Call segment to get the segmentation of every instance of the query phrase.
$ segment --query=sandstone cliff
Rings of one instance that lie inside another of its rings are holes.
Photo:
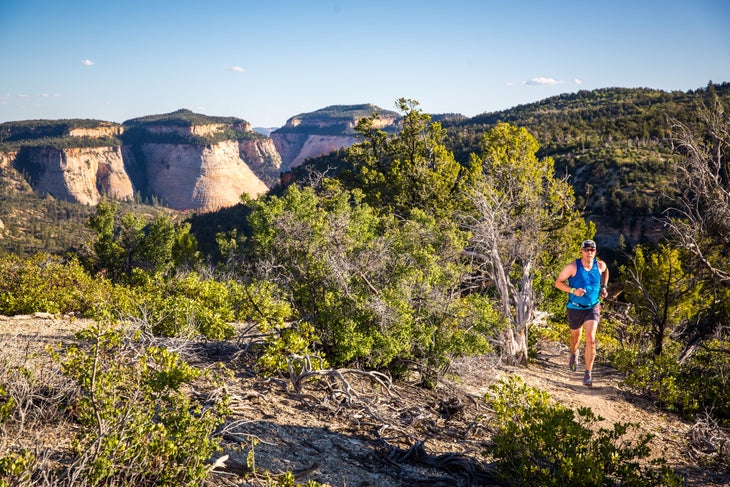
[[[292,117],[285,126],[273,132],[270,138],[253,132],[251,125],[244,120],[232,117],[211,117],[186,110],[128,120],[122,124],[91,120],[30,121],[0,124],[0,165],[39,194],[49,194],[57,198],[92,205],[97,203],[103,195],[120,200],[131,200],[135,194],[158,200],[174,209],[208,212],[237,204],[242,194],[258,197],[279,182],[281,172],[307,160],[357,143],[354,129],[359,119],[377,113],[379,128],[395,131],[400,118],[398,113],[382,110],[373,105],[330,106],[329,108]],[[6,188],[11,188],[6,174],[0,175]]]
[[[188,110],[179,110],[173,113],[139,118],[124,122],[128,129],[123,139],[130,148],[129,152],[134,155],[134,161],[127,166],[134,167],[140,187],[144,187],[143,193],[155,197],[174,209],[192,209],[205,212],[212,211],[237,204],[242,194],[256,197],[268,191],[267,183],[271,186],[277,182],[281,160],[271,140],[255,133],[247,121],[231,117],[210,117],[194,113]]]
[[[120,146],[108,147],[59,148],[45,147],[24,147],[15,158],[15,165],[29,176],[34,191],[40,194],[50,194],[58,198],[90,205],[97,204],[103,194],[117,200],[132,200],[134,191],[130,180],[125,170]]]
[[[13,196],[19,194],[32,193],[32,188],[26,180],[14,169],[14,162],[18,156],[18,151],[14,150],[12,151],[0,151],[0,193],[4,196]]]
[[[305,141],[297,154],[287,167],[291,168],[299,166],[308,159],[320,156],[342,148],[348,148],[353,145],[359,140],[354,136],[320,135],[309,135]]]
[[[185,109],[169,114],[157,115],[131,120],[122,125],[109,122],[85,120],[35,121],[0,123],[0,180],[3,191],[14,194],[32,191],[38,194],[90,205],[96,204],[103,195],[119,200],[130,200],[137,194],[164,202],[176,209],[208,212],[237,204],[244,193],[256,197],[278,182],[281,159],[271,139],[254,133],[250,124],[243,120],[230,117],[206,117]]]
[[[256,197],[268,190],[267,186],[260,180],[239,156],[239,144],[235,141],[224,141],[215,145],[207,146],[176,144],[143,144],[140,149],[145,159],[147,190],[173,209],[194,209],[206,212],[235,205],[243,193]]]
[[[240,140],[238,143],[239,157],[253,172],[260,179],[270,188],[278,183],[282,164],[282,159],[273,142],[269,137],[264,138],[259,138]]]
[[[104,125],[96,127],[77,127],[69,129],[68,136],[75,137],[90,137],[94,138],[105,137],[119,137],[123,132],[124,128],[120,126],[109,124],[111,125]]]
[[[301,165],[306,159],[320,156],[341,148],[347,148],[357,142],[355,127],[359,119],[370,116],[377,112],[378,118],[375,124],[376,128],[393,132],[398,130],[400,115],[396,112],[384,110],[372,104],[363,104],[359,105],[335,105],[312,112],[297,115],[289,119],[283,127],[272,132],[270,136],[281,156],[282,162],[282,171]]]

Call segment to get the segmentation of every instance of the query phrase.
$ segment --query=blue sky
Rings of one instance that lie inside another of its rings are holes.
[[[153,0],[0,0],[0,122],[35,119],[87,118],[121,122],[127,119],[185,108],[212,116],[236,116],[260,127],[280,127],[291,116],[338,104],[372,103],[390,110],[401,96],[419,101],[421,110],[431,113],[457,112],[469,116],[505,109],[558,94],[609,87],[640,87],[687,91],[730,80],[730,3],[725,0],[533,1],[451,0],[447,1],[349,0],[310,1],[242,0],[157,1]]]

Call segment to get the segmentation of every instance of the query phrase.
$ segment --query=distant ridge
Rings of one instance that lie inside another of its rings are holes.
[[[184,126],[199,125],[226,124],[234,125],[241,124],[248,124],[248,121],[235,117],[230,117],[212,116],[196,113],[188,109],[183,108],[169,113],[162,114],[148,115],[128,120],[122,123],[126,126],[153,125],[163,124],[166,125],[180,125]]]

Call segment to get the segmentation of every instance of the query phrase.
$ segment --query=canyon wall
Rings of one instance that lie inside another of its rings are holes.
[[[270,136],[282,158],[282,172],[300,165],[310,158],[314,158],[342,148],[348,148],[358,141],[355,130],[358,120],[377,114],[377,118],[373,119],[373,127],[391,133],[399,130],[400,117],[398,113],[381,109],[373,104],[362,104],[358,105],[339,105],[327,107],[316,111],[297,115],[288,119],[284,126],[272,132]]]
[[[92,120],[25,121],[0,124],[0,182],[6,191],[17,192],[29,191],[87,205],[95,205],[104,196],[117,200],[131,200],[138,195],[144,198],[153,198],[174,209],[210,212],[237,204],[243,194],[256,198],[278,183],[282,172],[302,164],[307,160],[357,143],[355,128],[358,119],[378,112],[375,127],[391,130],[397,126],[399,114],[381,110],[372,104],[329,107],[290,118],[285,127],[272,131],[270,138],[256,133],[247,121],[231,117],[208,117],[183,109],[167,114],[147,116],[127,121],[123,124]]]
[[[34,191],[40,194],[50,194],[57,198],[95,206],[103,195],[119,200],[133,200],[134,191],[131,182],[125,170],[121,147],[108,147],[61,148],[43,147],[23,148],[15,157],[15,163],[24,173],[28,174]]]
[[[267,187],[239,156],[239,146],[237,141],[225,141],[211,146],[160,144],[149,143],[141,145],[141,152],[145,159],[147,190],[158,198],[164,204],[174,209],[194,209],[204,212],[213,211],[238,204],[243,193],[256,197],[268,191]]]
[[[124,126],[106,122],[92,123],[86,122],[79,126],[71,126],[67,121],[41,121],[36,125],[30,122],[3,124],[2,131],[13,142],[0,149],[0,182],[5,193],[17,194],[30,192],[88,205],[95,205],[105,196],[115,200],[130,201],[138,194],[144,198],[155,198],[174,209],[207,212],[237,204],[244,193],[254,198],[262,194],[279,181],[281,159],[271,139],[253,133],[250,123],[237,119],[232,123],[209,123],[185,125],[159,122],[134,126],[133,137],[126,137]]]

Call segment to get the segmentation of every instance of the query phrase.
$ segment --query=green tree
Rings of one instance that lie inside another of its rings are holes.
[[[198,248],[198,242],[195,236],[190,232],[191,228],[191,223],[183,223],[177,227],[174,237],[174,241],[171,248],[173,262],[175,267],[188,270],[196,268],[202,262],[201,254]]]
[[[459,253],[464,243],[461,232],[444,230],[434,218],[417,209],[412,220],[403,220],[388,214],[383,215],[364,202],[362,192],[334,190],[319,197],[313,189],[290,186],[282,197],[272,197],[255,202],[249,221],[252,231],[250,252],[261,280],[277,282],[283,296],[288,296],[297,319],[312,324],[328,360],[335,365],[354,363],[370,367],[389,367],[396,372],[408,364],[415,364],[428,383],[448,361],[448,356],[488,350],[487,338],[499,322],[488,301],[477,296],[463,297],[460,292],[460,278],[467,270],[459,260]]]
[[[652,353],[656,358],[662,354],[665,341],[676,326],[684,322],[696,313],[700,302],[701,286],[698,286],[694,275],[685,271],[679,250],[665,245],[660,245],[657,251],[652,252],[640,246],[636,248],[630,266],[621,267],[621,274],[627,276],[625,290],[625,299],[634,305],[640,323],[651,323]]]
[[[132,276],[132,272],[135,267],[140,267],[140,260],[143,250],[143,245],[145,237],[145,222],[140,218],[132,214],[127,214],[122,217],[120,226],[118,229],[116,240],[124,253],[124,259],[122,272],[125,278],[129,280]]]
[[[475,211],[462,215],[464,225],[472,234],[464,254],[472,259],[481,279],[477,282],[495,297],[497,308],[509,324],[501,341],[504,355],[513,363],[526,363],[528,355],[527,342],[528,326],[534,318],[537,303],[536,282],[540,288],[547,288],[547,282],[551,283],[563,259],[577,242],[594,234],[593,225],[585,223],[576,209],[573,190],[567,182],[554,177],[552,158],[537,159],[538,142],[525,130],[501,122],[483,136],[480,163],[483,167],[483,175],[470,193]]]
[[[89,269],[96,273],[103,273],[116,281],[131,280],[135,269],[140,269],[148,273],[165,273],[174,268],[177,264],[189,267],[198,264],[200,255],[197,250],[197,241],[190,231],[190,224],[176,225],[167,215],[159,215],[150,221],[130,213],[121,217],[117,225],[115,222],[118,206],[103,200],[97,207],[96,213],[89,219],[89,227],[96,232],[96,241],[91,245],[92,253],[86,258]]]
[[[696,112],[699,123],[691,124],[675,120],[672,127],[672,135],[676,149],[683,157],[682,163],[676,165],[675,186],[679,191],[674,211],[669,212],[665,221],[671,242],[689,255],[692,259],[688,266],[696,270],[703,281],[706,299],[702,311],[678,334],[685,345],[681,360],[687,359],[704,341],[723,333],[730,323],[730,235],[730,125],[726,108],[721,99],[716,96],[713,88],[709,107],[703,103]]]
[[[404,113],[402,132],[390,136],[378,128],[378,114],[358,120],[356,131],[363,141],[350,148],[346,158],[353,168],[340,177],[350,187],[362,189],[368,203],[378,208],[386,208],[395,214],[407,217],[413,209],[419,209],[438,218],[450,218],[455,208],[467,203],[463,188],[471,182],[481,168],[464,167],[458,163],[444,145],[446,133],[440,123],[433,123],[430,116],[421,112],[416,101],[402,98],[397,101],[397,107]]]
[[[87,257],[86,262],[89,269],[96,274],[103,273],[114,279],[121,274],[124,264],[124,250],[115,237],[115,216],[118,209],[118,205],[103,198],[96,207],[96,213],[89,218],[88,225],[92,230],[96,232],[96,239],[91,246],[93,250],[91,255]]]

